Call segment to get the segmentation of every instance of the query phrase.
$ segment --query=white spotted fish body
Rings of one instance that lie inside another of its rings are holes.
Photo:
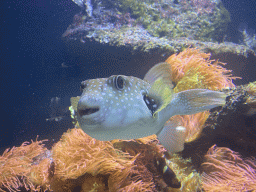
[[[157,119],[152,118],[152,111],[147,107],[151,104],[153,109],[158,107],[152,100],[148,100],[146,96],[149,92],[150,87],[149,83],[138,78],[121,75],[117,75],[106,78],[94,79],[83,81],[81,85],[83,92],[77,106],[77,116],[79,124],[84,131],[91,136],[97,139],[102,140],[123,139],[140,138],[145,136],[154,134],[158,131],[156,127],[151,127],[152,123]]]
[[[77,114],[77,119],[80,126],[88,135],[99,140],[127,139],[134,139],[156,134],[161,144],[170,152],[175,152],[183,150],[184,140],[184,127],[179,126],[178,122],[170,122],[166,123],[170,116],[192,114],[208,110],[217,106],[225,104],[226,95],[221,92],[202,89],[196,89],[184,91],[177,93],[173,93],[173,86],[170,75],[170,65],[166,63],[160,63],[149,70],[145,76],[144,80],[130,76],[118,75],[114,75],[108,78],[91,79],[82,82],[81,87],[82,93],[81,97],[71,98],[71,103]]]

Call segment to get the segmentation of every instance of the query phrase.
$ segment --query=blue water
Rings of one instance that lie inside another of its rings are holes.
[[[1,2],[0,10],[1,16],[1,50],[0,54],[1,62],[1,94],[0,99],[1,107],[0,120],[1,124],[0,137],[0,150],[1,154],[5,148],[13,146],[18,146],[25,141],[35,140],[38,134],[40,139],[48,139],[53,142],[59,139],[62,133],[73,126],[70,118],[66,117],[60,122],[50,121],[44,119],[49,118],[51,98],[56,97],[61,98],[63,109],[69,105],[69,97],[80,95],[79,88],[80,81],[91,78],[104,77],[118,73],[143,77],[143,74],[134,74],[128,69],[131,67],[135,68],[139,66],[137,63],[130,63],[133,56],[128,53],[124,53],[118,59],[122,61],[119,66],[118,60],[111,57],[108,65],[107,55],[103,58],[97,58],[94,52],[82,59],[78,55],[70,53],[61,39],[61,36],[72,21],[74,15],[80,11],[80,8],[70,0],[28,0],[12,1],[6,0]],[[231,15],[232,22],[229,28],[228,41],[238,42],[237,30],[241,22],[246,23],[248,27],[256,30],[256,6],[255,0],[222,0]],[[253,61],[245,63],[245,67],[251,69],[240,83],[246,83],[255,79],[255,65]],[[144,56],[137,56],[133,61],[142,61]],[[68,67],[61,67],[62,62]],[[151,59],[154,60],[153,54]]]

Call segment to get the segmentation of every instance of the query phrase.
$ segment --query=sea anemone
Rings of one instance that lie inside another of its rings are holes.
[[[230,73],[231,71],[224,68],[225,63],[220,62],[215,60],[210,60],[211,54],[202,52],[198,49],[194,48],[190,48],[183,51],[177,54],[172,55],[165,61],[171,65],[172,73],[172,80],[175,82],[176,86],[175,88],[177,92],[189,89],[196,88],[204,88],[214,90],[220,90],[226,87],[236,87],[232,82],[233,78],[234,79],[238,77],[232,77]]]
[[[226,64],[224,63],[210,59],[211,54],[202,52],[198,49],[194,48],[189,48],[177,54],[172,55],[165,61],[171,65],[172,75],[172,80],[176,85],[173,92],[178,92],[190,89],[201,89],[220,90],[227,87],[235,87],[231,80],[238,78],[236,77],[232,77],[230,73],[232,71],[226,69],[222,66]],[[204,124],[209,115],[209,112],[203,112],[198,114],[192,115],[176,116],[172,117],[172,120],[176,120],[181,122],[181,126],[186,127],[186,143],[195,140],[200,134],[202,130]]]
[[[42,143],[45,141],[38,141],[36,140],[35,142],[31,141],[30,145],[29,142],[25,142],[19,147],[14,147],[11,149],[6,149],[2,156],[0,156],[0,191],[5,191],[2,189],[6,189],[9,191],[17,191],[20,187],[24,187],[27,190],[31,189],[34,190],[38,190],[41,188],[39,187],[35,187],[30,176],[31,176],[32,167],[34,166],[33,163],[36,157],[46,151],[46,149]]]
[[[205,157],[205,161],[202,165],[203,174],[202,175],[202,185],[203,189],[207,192],[232,191],[246,192],[247,191],[255,191],[256,187],[256,162],[255,158],[250,158],[244,159],[236,152],[224,147],[218,147],[215,145],[210,148]]]
[[[199,174],[194,171],[191,167],[191,162],[188,160],[184,160],[180,157],[173,155],[167,163],[175,173],[173,178],[163,174],[163,169],[158,169],[157,160],[163,160],[163,166],[165,167],[165,160],[163,157],[166,150],[158,142],[156,135],[134,140],[124,141],[120,140],[110,141],[99,141],[90,137],[80,129],[73,128],[64,133],[60,141],[53,146],[52,150],[48,150],[42,145],[42,141],[31,142],[31,144],[25,143],[18,147],[10,150],[6,150],[0,159],[1,167],[0,174],[0,191],[8,190],[9,191],[18,191],[24,189],[34,191],[45,191],[49,190],[58,191],[96,191],[100,192],[111,191],[119,192],[124,191],[130,192],[137,191],[150,191],[155,192],[164,190],[181,191],[185,191],[188,189],[197,189],[199,185]],[[182,185],[181,189],[174,190],[166,181],[174,184],[182,180]]]
[[[128,154],[114,148],[112,144],[108,142],[99,141],[86,135],[81,129],[72,129],[63,134],[61,140],[53,147],[52,151],[56,166],[55,167],[55,174],[60,180],[65,181],[69,179],[77,179],[85,174],[91,180],[95,181],[95,185],[104,187],[106,186],[105,190],[109,189],[111,191],[117,191],[125,188],[132,183],[131,174],[134,170],[134,162],[137,157],[133,157]],[[146,183],[143,182],[138,179],[132,182],[138,182],[137,185],[137,188],[150,188],[152,182]],[[89,181],[87,186],[87,180],[82,184],[83,188],[94,187]]]

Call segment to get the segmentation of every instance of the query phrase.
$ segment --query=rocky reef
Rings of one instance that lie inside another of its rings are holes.
[[[186,144],[185,148],[181,155],[185,158],[190,157],[194,161],[194,165],[200,166],[203,160],[203,157],[210,147],[216,144],[220,147],[227,147],[235,151],[240,153],[243,157],[247,157],[256,156],[256,89],[256,82],[252,82],[247,85],[238,86],[234,88],[224,90],[228,96],[226,99],[226,105],[215,109],[210,113],[209,117],[206,122],[203,130],[200,137],[196,140],[192,142]]]
[[[195,47],[200,48],[205,51],[217,54],[222,53],[230,53],[247,56],[249,54],[254,54],[254,50],[246,44],[239,45],[234,43],[225,41],[227,28],[230,22],[229,12],[225,8],[220,0],[180,0],[168,1],[162,0],[158,1],[154,0],[145,0],[141,1],[135,0],[120,0],[116,1],[112,0],[72,0],[81,7],[81,12],[74,16],[73,22],[63,34],[63,38],[67,41],[79,41],[82,43],[91,42],[118,47],[124,47],[133,52],[137,51],[148,52],[157,50],[161,52],[174,53],[181,51],[188,47]]]

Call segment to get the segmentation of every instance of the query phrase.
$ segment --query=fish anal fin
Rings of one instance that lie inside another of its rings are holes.
[[[169,153],[173,153],[182,151],[184,149],[185,137],[185,131],[186,131],[185,127],[179,126],[178,122],[176,121],[167,121],[164,126],[160,133],[157,135],[158,139],[163,146],[167,149]]]

